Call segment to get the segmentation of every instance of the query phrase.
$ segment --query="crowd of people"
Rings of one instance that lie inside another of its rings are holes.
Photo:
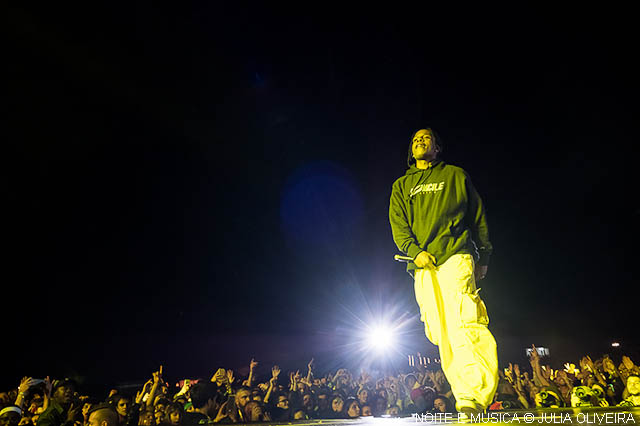
[[[58,380],[23,378],[17,388],[0,394],[0,426],[161,426],[200,425],[210,423],[243,423],[313,419],[341,419],[365,416],[408,416],[419,413],[454,413],[455,404],[448,382],[437,364],[419,364],[408,374],[373,377],[364,370],[356,375],[345,369],[321,376],[315,371],[313,360],[308,363],[305,375],[297,371],[283,374],[278,366],[273,366],[265,381],[258,380],[258,362],[251,359],[248,378],[237,378],[232,370],[218,369],[209,380],[182,380],[177,387],[170,387],[164,379],[162,367],[153,373],[151,378],[134,396],[113,390],[102,398],[84,394],[71,379]],[[556,370],[544,363],[534,347],[527,368],[512,363],[500,373],[500,382],[490,410],[575,407],[640,406],[640,368],[624,355],[618,365],[607,354],[594,361],[586,355],[576,365],[568,363]]]

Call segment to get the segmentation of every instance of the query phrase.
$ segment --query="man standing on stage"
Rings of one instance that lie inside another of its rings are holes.
[[[437,158],[443,147],[431,128],[419,130],[413,135],[409,149],[408,163],[409,167],[405,175],[394,182],[391,195],[389,217],[394,240],[399,249],[414,260],[408,264],[407,270],[415,279],[414,288],[427,338],[439,348],[442,368],[452,388],[458,412],[475,413],[485,409],[491,402],[498,383],[498,371],[496,341],[487,327],[489,321],[485,305],[479,296],[476,281],[484,278],[492,249],[482,202],[467,173],[461,168],[447,164]]]

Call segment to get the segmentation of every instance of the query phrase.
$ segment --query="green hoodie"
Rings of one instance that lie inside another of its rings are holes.
[[[436,266],[440,266],[452,255],[466,253],[474,255],[479,265],[487,265],[492,251],[483,204],[467,173],[461,168],[436,160],[426,169],[418,169],[414,164],[409,168],[405,175],[394,182],[390,201],[389,218],[392,230],[393,238],[399,250],[414,258],[422,251],[430,252],[436,259]],[[410,273],[417,267],[411,261],[406,268]]]

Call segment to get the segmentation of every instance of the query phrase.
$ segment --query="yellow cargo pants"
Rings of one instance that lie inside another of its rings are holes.
[[[472,401],[482,410],[491,404],[498,383],[498,367],[496,342],[488,327],[489,320],[485,304],[480,298],[476,289],[474,274],[474,258],[469,254],[457,254],[448,259],[445,263],[433,269],[416,269],[414,288],[417,302],[420,308],[421,318],[425,325],[425,334],[430,341],[439,347],[442,368],[455,396],[458,410]]]

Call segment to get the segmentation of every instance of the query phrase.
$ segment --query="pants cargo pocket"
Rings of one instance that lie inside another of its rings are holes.
[[[461,303],[461,318],[463,326],[482,325],[488,326],[489,320],[486,306],[478,294],[481,289],[477,289],[474,293],[463,293]]]

